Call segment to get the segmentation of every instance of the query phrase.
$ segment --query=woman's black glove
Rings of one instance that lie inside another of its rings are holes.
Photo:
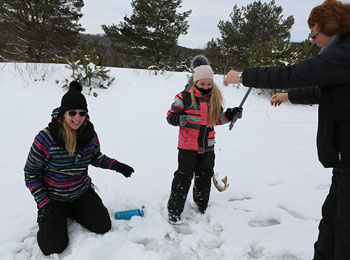
[[[242,118],[243,108],[241,107],[236,107],[232,108],[229,108],[225,111],[225,115],[228,120],[231,122],[235,115],[238,118]]]
[[[116,161],[113,164],[112,169],[116,171],[116,172],[120,172],[122,174],[126,177],[130,177],[131,175],[134,171],[134,169],[126,164]]]

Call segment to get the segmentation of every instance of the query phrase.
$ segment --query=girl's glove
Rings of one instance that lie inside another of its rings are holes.
[[[187,121],[186,121],[188,117],[187,115],[179,115],[179,126],[185,126],[187,123]]]
[[[112,169],[116,171],[116,172],[120,172],[122,174],[126,177],[127,177],[127,178],[131,176],[131,175],[134,171],[134,169],[126,164],[116,161],[113,164]]]
[[[170,114],[168,118],[168,121],[171,125],[176,126],[184,126],[188,123],[187,122],[186,120],[188,116],[184,114],[180,115],[181,114]]]
[[[236,116],[238,117],[236,118],[242,118],[243,108],[241,107],[236,107],[232,108],[228,108],[225,112],[225,115],[228,120],[231,121],[232,121],[233,117]]]

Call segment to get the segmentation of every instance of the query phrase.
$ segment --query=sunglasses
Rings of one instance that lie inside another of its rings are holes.
[[[70,110],[72,111],[68,111],[68,115],[71,117],[73,117],[78,113],[80,117],[84,117],[88,114],[87,113],[86,111],[80,111]]]
[[[311,38],[313,40],[316,38],[319,33],[320,32],[313,32],[309,34],[309,38]]]

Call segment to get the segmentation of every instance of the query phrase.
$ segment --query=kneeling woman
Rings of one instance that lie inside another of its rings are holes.
[[[111,227],[111,222],[109,214],[101,199],[94,190],[88,171],[89,163],[97,167],[114,170],[121,173],[126,177],[130,177],[134,171],[132,167],[112,159],[101,153],[99,141],[93,125],[89,120],[86,100],[82,92],[82,87],[78,82],[74,81],[70,83],[69,91],[62,97],[61,106],[53,111],[52,120],[46,128],[38,133],[30,150],[24,170],[26,185],[33,195],[38,207],[38,218],[39,230],[37,236],[39,247],[46,256],[55,253],[60,253],[68,246],[67,218],[72,218],[89,230],[96,233],[103,234],[109,231]]]

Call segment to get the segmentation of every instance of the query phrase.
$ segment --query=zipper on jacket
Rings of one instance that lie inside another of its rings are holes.
[[[205,153],[206,149],[206,143],[205,145],[206,139],[206,135],[208,122],[209,108],[209,104],[207,107],[208,112],[207,110],[206,123],[204,132],[203,141],[203,150]],[[206,103],[206,100],[205,101]]]
[[[206,143],[205,145],[206,141],[207,137],[206,139],[207,126],[205,126],[204,134],[203,139],[203,149],[205,153],[206,149]]]
[[[186,131],[185,138],[185,143],[187,143],[188,130],[186,128],[186,130],[185,133]]]
[[[341,153],[339,151],[338,153],[338,157],[339,161],[342,161]]]

